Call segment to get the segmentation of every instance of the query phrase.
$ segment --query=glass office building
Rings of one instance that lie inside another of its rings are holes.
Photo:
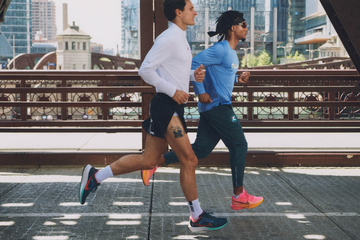
[[[217,17],[223,12],[230,10],[236,10],[242,12],[248,24],[249,33],[246,40],[246,44],[240,43],[238,47],[254,47],[254,54],[259,54],[264,48],[272,55],[274,41],[273,36],[274,12],[274,8],[277,7],[277,36],[276,45],[286,46],[289,53],[294,53],[298,51],[303,54],[305,50],[304,46],[294,44],[295,39],[304,34],[305,30],[305,23],[301,18],[305,16],[305,0],[193,0],[194,5],[198,15],[195,19],[196,25],[188,28],[188,39],[191,44],[193,52],[196,53],[204,49],[205,29],[205,13],[207,6],[209,10],[208,16],[209,30],[215,30],[216,22]],[[209,45],[217,41],[216,37],[209,39]],[[251,25],[254,25],[253,41],[251,38]],[[252,7],[254,11],[253,22],[252,21],[251,11]],[[239,55],[244,54],[242,51],[238,51]],[[252,41],[254,46],[251,45]]]
[[[297,37],[294,42],[298,45],[302,45],[306,46],[309,58],[326,57],[349,57],[347,52],[335,30],[326,14],[324,9],[319,1],[306,0],[306,16],[302,18],[305,23],[306,28],[302,35]]]
[[[122,28],[121,37],[120,56],[129,58],[140,59],[140,32],[139,22],[140,0],[122,0],[122,5],[121,3],[122,9],[122,22],[121,24]]]
[[[12,47],[15,47],[15,55],[23,53],[30,53],[30,46],[32,45],[31,34],[31,0],[12,0],[9,6],[5,15],[5,21],[0,24],[0,31]]]
[[[215,30],[217,17],[223,12],[229,10],[236,10],[244,13],[244,17],[249,25],[249,29],[248,36],[245,43],[239,43],[237,49],[240,59],[245,53],[239,49],[241,48],[253,47],[252,54],[258,55],[264,48],[273,55],[273,45],[286,47],[288,53],[294,53],[298,50],[300,54],[305,54],[305,49],[304,45],[296,45],[294,40],[304,34],[306,28],[305,21],[301,20],[305,15],[305,0],[191,0],[198,14],[195,20],[195,25],[187,28],[187,37],[194,55],[205,48],[205,30],[206,20],[208,23],[208,30]],[[123,0],[122,10],[123,12],[123,27],[122,52],[123,56],[134,57],[139,58],[139,40],[138,36],[139,26],[139,0]],[[274,8],[278,8],[276,17],[277,21],[276,29],[277,37],[275,42],[273,38]],[[217,37],[213,37],[209,39],[208,46],[218,41]],[[253,23],[253,34],[251,34],[251,26]],[[278,55],[283,56],[281,48]],[[208,21],[204,18],[208,15]],[[208,8],[208,14],[205,13]]]

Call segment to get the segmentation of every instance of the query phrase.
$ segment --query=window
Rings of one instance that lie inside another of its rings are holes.
[[[72,42],[72,50],[76,50],[75,42]]]
[[[83,50],[86,50],[86,42],[83,42]]]
[[[83,64],[83,69],[86,69],[86,64]]]
[[[65,50],[69,50],[68,47],[68,42],[65,42]]]
[[[76,69],[76,64],[73,64],[73,69]]]
[[[80,44],[82,43],[78,42],[77,45],[77,50],[80,50]]]

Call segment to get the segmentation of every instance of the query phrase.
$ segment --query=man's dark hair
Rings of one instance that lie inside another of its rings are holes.
[[[186,0],[164,0],[163,4],[164,8],[164,12],[165,16],[169,21],[173,21],[175,19],[176,15],[175,10],[178,9],[182,11],[183,11],[186,4]]]
[[[246,20],[243,17],[243,13],[241,13],[238,11],[231,10],[223,13],[219,16],[216,22],[216,31],[214,32],[209,32],[207,33],[211,36],[210,37],[217,35],[218,33],[220,37],[219,42],[223,40],[226,36],[229,29],[234,25],[242,22]]]

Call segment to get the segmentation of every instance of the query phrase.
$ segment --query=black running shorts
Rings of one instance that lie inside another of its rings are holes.
[[[182,123],[185,132],[187,133],[187,130],[184,118],[184,104],[179,105],[179,104],[175,102],[172,98],[167,95],[163,93],[157,93],[152,99],[150,105],[150,118],[144,120],[142,124],[147,133],[153,136],[159,137],[160,138],[164,138],[166,131],[171,119],[175,112],[177,113]]]

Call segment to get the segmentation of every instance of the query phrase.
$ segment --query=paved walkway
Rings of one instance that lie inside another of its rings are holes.
[[[62,133],[18,133],[0,132],[0,152],[92,152],[96,151],[105,152],[128,151],[139,151],[142,147],[142,140],[141,133],[70,133],[66,132]],[[352,133],[245,133],[248,143],[249,151],[254,150],[289,151],[320,151],[343,152],[360,152],[360,132]],[[215,150],[227,150],[223,143],[220,141]],[[194,142],[197,133],[189,133],[190,142]]]
[[[187,228],[189,210],[179,185],[179,169],[175,167],[163,167],[158,169],[151,184],[147,187],[142,184],[139,172],[119,176],[106,180],[95,193],[90,195],[86,204],[82,207],[78,202],[78,190],[82,166],[53,167],[49,166],[0,166],[0,239],[33,239],[38,240],[65,239],[150,239],[154,240],[163,239],[265,239],[293,240],[300,239],[332,239],[337,240],[360,239],[360,168],[246,168],[245,186],[250,194],[261,195],[266,199],[261,205],[254,209],[235,211],[230,208],[231,186],[231,174],[229,168],[212,168],[202,167],[197,169],[197,179],[199,199],[203,209],[212,211],[216,215],[228,218],[229,224],[220,231],[193,233]]]

